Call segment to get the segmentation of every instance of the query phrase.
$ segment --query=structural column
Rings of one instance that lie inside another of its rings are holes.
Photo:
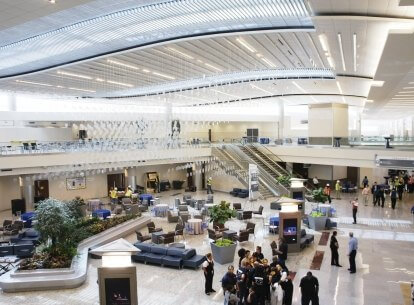
[[[345,145],[348,144],[349,131],[348,128],[348,105],[340,103],[328,103],[324,104],[315,104],[309,105],[308,120],[308,126],[309,144],[314,145],[331,145],[335,144],[335,138],[341,138],[340,143]]]

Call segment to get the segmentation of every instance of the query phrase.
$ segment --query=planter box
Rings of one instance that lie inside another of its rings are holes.
[[[231,246],[223,247],[219,247],[214,244],[216,243],[211,242],[211,247],[213,258],[214,261],[220,264],[224,264],[233,263],[236,249],[237,245],[234,242]]]
[[[308,216],[309,225],[309,229],[310,228],[316,231],[323,230],[324,230],[326,226],[327,216],[316,217]]]

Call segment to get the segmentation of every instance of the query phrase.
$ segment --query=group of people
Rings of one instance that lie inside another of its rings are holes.
[[[291,305],[292,301],[294,288],[291,275],[285,263],[287,256],[287,248],[283,247],[284,242],[282,239],[276,252],[278,254],[273,257],[271,263],[264,257],[261,247],[257,246],[255,252],[251,253],[250,250],[242,248],[238,251],[239,259],[239,265],[236,271],[233,265],[229,266],[227,271],[221,280],[221,283],[224,295],[224,305],[263,305],[267,304],[276,305]],[[318,280],[309,271],[306,276],[301,279],[300,286],[302,294],[302,305],[308,305],[311,301],[313,305],[318,305]],[[208,296],[213,292],[217,292],[212,288],[214,273],[214,264],[212,254],[208,253],[205,261],[202,265],[205,278],[205,292]]]
[[[283,258],[286,253],[280,252],[281,254],[274,256],[271,263],[264,257],[261,247],[257,246],[255,252],[251,253],[250,250],[242,248],[238,251],[239,258],[239,265],[237,271],[231,264],[228,268],[228,270],[221,280],[224,296],[224,305],[234,304],[243,305],[264,305],[268,302],[273,305],[279,304],[288,305],[292,305],[293,289],[292,280]],[[206,255],[207,260],[203,263],[203,269],[206,280],[205,293],[208,295],[215,291],[212,287],[212,277],[214,274],[212,255],[210,253]]]
[[[109,192],[109,196],[112,204],[117,204],[118,202],[118,191],[117,187],[111,187]],[[131,198],[133,191],[131,186],[128,186],[127,189],[122,197]]]
[[[358,248],[358,240],[354,237],[353,232],[350,232],[349,235],[350,239],[348,245],[348,250],[349,262],[350,266],[348,270],[351,274],[356,273],[356,264],[355,260]],[[333,231],[333,233],[330,240],[331,258],[331,265],[339,267],[343,267],[339,264],[339,252],[338,254],[339,244],[337,238],[337,231]]]

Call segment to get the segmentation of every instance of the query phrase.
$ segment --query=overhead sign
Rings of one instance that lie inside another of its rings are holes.
[[[404,157],[386,157],[376,156],[375,162],[377,167],[396,168],[401,168],[403,169],[414,168],[414,158]]]

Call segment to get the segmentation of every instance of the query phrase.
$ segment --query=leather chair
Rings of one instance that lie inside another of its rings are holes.
[[[135,215],[139,214],[139,206],[137,204],[133,204],[128,208],[130,209],[125,210],[127,216],[128,215]]]
[[[186,222],[187,224],[189,217],[190,219],[190,214],[188,213],[184,214],[180,214],[179,219],[179,223],[184,226],[185,224]]]
[[[241,211],[242,210],[241,203],[233,203],[233,209],[237,211]]]
[[[151,236],[149,235],[142,235],[142,233],[138,231],[136,231],[137,241],[142,242],[149,240],[151,240]]]
[[[262,215],[262,214],[264,207],[260,205],[258,211],[254,211],[251,213],[255,214]]]
[[[214,229],[216,231],[221,232],[229,230],[229,228],[227,228],[223,225],[225,224],[216,223],[218,224],[215,224]]]
[[[177,215],[178,216],[173,215],[171,211],[167,211],[167,219],[169,223],[177,223],[179,220],[179,216]]]
[[[237,219],[240,220],[245,220],[252,219],[252,216],[253,212],[251,211],[238,211],[237,214]]]
[[[214,240],[215,241],[220,238],[222,237],[222,233],[218,232],[215,231],[211,229],[207,229],[208,231],[208,236],[209,238]]]
[[[175,240],[175,232],[169,232],[165,234],[164,235],[159,237],[159,240],[161,244],[166,244],[173,243]]]
[[[186,212],[188,213],[188,206],[186,205],[179,205],[178,208],[178,214],[181,215],[181,213]]]
[[[249,240],[249,233],[250,235],[249,231],[245,230],[246,231],[240,231],[238,235],[234,235],[233,238],[234,241],[238,241],[239,243],[244,242]]]
[[[151,222],[147,224],[148,229],[149,233],[158,232],[162,231],[162,228],[156,228],[154,222]]]
[[[203,220],[203,215],[194,215],[193,218],[195,219],[199,219]]]
[[[255,232],[254,234],[255,227],[255,223],[249,222],[247,222],[246,229],[247,232],[248,230],[249,234],[253,234],[254,237]]]
[[[3,225],[4,226],[0,227],[0,231],[5,231],[5,229],[10,228],[11,224],[12,226],[13,221],[11,220],[5,220],[3,221]]]
[[[185,239],[184,234],[184,226],[180,225],[182,224],[177,224],[175,228],[175,236],[182,236],[183,239]]]

